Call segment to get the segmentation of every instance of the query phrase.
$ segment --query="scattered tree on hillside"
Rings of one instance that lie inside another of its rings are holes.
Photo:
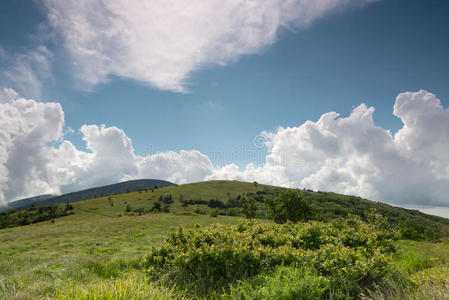
[[[241,205],[242,211],[246,218],[255,218],[257,209],[256,202],[254,198],[252,197],[242,197],[240,201],[241,201]]]
[[[225,206],[225,204],[221,201],[217,199],[210,199],[208,205],[209,207],[214,208],[224,208]]]
[[[305,200],[302,191],[289,190],[280,194],[277,199],[265,199],[265,203],[267,207],[268,211],[268,216],[278,223],[284,223],[288,221],[296,222],[309,220],[313,214],[313,210],[309,203]]]
[[[69,211],[73,210],[73,206],[68,202],[66,204],[65,211]]]
[[[159,201],[164,203],[169,204],[173,203],[173,199],[171,194],[167,194],[169,195],[160,195],[159,200]]]
[[[162,209],[160,202],[156,201],[157,202],[154,202],[152,207],[151,210],[153,212],[160,212]]]

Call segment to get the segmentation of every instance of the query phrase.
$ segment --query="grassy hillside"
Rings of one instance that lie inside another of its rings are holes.
[[[43,297],[66,299],[92,299],[93,295],[103,295],[105,300],[115,295],[119,299],[144,299],[151,298],[160,299],[183,298],[172,286],[165,286],[146,277],[141,264],[154,246],[160,246],[167,234],[175,232],[178,227],[192,228],[194,224],[206,225],[213,224],[236,224],[242,218],[220,215],[214,218],[208,215],[221,201],[225,207],[218,207],[220,214],[229,214],[233,209],[240,215],[239,207],[233,207],[238,197],[253,197],[258,205],[258,217],[265,217],[264,197],[274,197],[283,189],[259,184],[228,181],[211,181],[178,186],[173,186],[144,191],[100,197],[73,203],[67,216],[29,225],[0,230],[0,299],[36,299]],[[361,214],[370,207],[374,207],[397,222],[403,218],[412,218],[417,222],[440,226],[444,232],[447,219],[429,216],[415,211],[406,210],[353,197],[329,193],[317,193],[305,191],[304,195],[312,204],[322,220],[342,216],[349,212]],[[449,248],[447,238],[440,243],[420,242],[402,242],[398,244],[400,251],[394,256],[397,263],[414,278],[438,276],[445,279],[449,273],[447,269]],[[157,202],[161,202],[161,209],[168,208],[169,213],[155,213],[152,209]],[[373,296],[386,294],[383,290],[373,291]],[[57,205],[57,211],[65,211],[65,205]],[[31,211],[23,210],[11,214],[27,213]],[[194,201],[204,204],[185,204]]]
[[[151,212],[154,207],[155,203],[159,202],[162,211],[185,213],[210,214],[211,210],[217,210],[219,215],[242,216],[240,207],[242,197],[255,199],[257,209],[256,218],[266,218],[266,209],[263,199],[276,197],[284,189],[279,187],[235,181],[209,181],[189,184],[152,189],[143,189],[135,192],[99,197],[75,203],[71,203],[74,209],[70,213],[80,214],[88,216],[101,215],[108,217],[115,217],[121,215],[141,215]],[[420,231],[428,235],[437,233],[441,236],[449,236],[449,219],[428,215],[418,211],[395,207],[386,204],[370,201],[357,197],[325,192],[303,191],[305,197],[311,204],[315,211],[315,220],[328,221],[335,218],[344,217],[351,213],[358,215],[364,218],[364,214],[371,208],[375,208],[381,214],[387,217],[390,222],[396,225],[406,221],[411,223]],[[11,227],[23,224],[33,223],[32,219],[40,221],[36,215],[36,209],[30,209],[0,214],[0,227]],[[59,216],[68,215],[65,211],[65,205],[60,205],[57,211]],[[45,215],[45,220],[52,218]],[[23,222],[23,218],[27,218],[27,222]]]

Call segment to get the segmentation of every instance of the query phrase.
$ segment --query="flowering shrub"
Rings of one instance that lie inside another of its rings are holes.
[[[362,222],[358,217],[353,216],[347,219],[328,223],[315,222],[278,224],[249,221],[242,222],[238,225],[217,225],[204,228],[198,227],[187,231],[181,228],[177,232],[170,234],[165,243],[159,248],[153,248],[143,263],[149,274],[182,286],[197,286],[203,292],[223,287],[242,279],[267,271],[274,270],[277,266],[305,267],[315,268],[320,276],[325,276],[329,281],[334,294],[355,295],[392,272],[391,255],[394,251],[393,241],[398,237],[397,233],[387,228]]]

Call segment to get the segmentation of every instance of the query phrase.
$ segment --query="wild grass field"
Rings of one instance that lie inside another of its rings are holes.
[[[180,196],[184,199],[220,200],[226,203],[230,198],[262,191],[269,192],[276,188],[257,184],[233,182],[209,182],[108,196],[72,203],[74,213],[54,220],[0,230],[0,299],[212,299],[298,299],[298,293],[312,292],[308,297],[315,298],[418,299],[449,299],[449,238],[441,238],[438,242],[401,240],[397,238],[385,240],[385,253],[373,246],[378,237],[385,237],[382,230],[374,229],[360,220],[360,232],[347,227],[335,227],[319,220],[295,225],[278,225],[269,220],[257,219],[249,229],[241,229],[243,217],[219,215],[213,218],[210,213],[215,209],[205,205],[181,205]],[[230,275],[219,285],[212,290],[194,292],[199,276],[197,272],[187,283],[169,276],[175,270],[185,271],[192,259],[199,259],[197,266],[218,262],[223,253],[218,251],[228,246],[233,249],[230,261],[240,255],[246,258],[240,262],[253,261],[250,269],[259,270],[251,274],[239,273],[234,277]],[[363,275],[365,281],[351,288],[347,287],[347,277],[338,272],[345,267],[338,263],[350,261],[371,266],[348,270],[348,274]],[[169,257],[171,264],[157,265],[148,261],[148,256],[161,252],[170,234],[176,251]],[[323,264],[297,264],[298,260],[277,256],[277,253],[296,253],[299,248],[311,261],[323,259]],[[160,197],[171,194],[173,201],[169,206],[169,212],[149,212]],[[318,249],[332,242],[346,255],[336,260]],[[310,239],[319,241],[317,246],[290,239],[302,232]],[[207,241],[207,248],[201,248],[206,244],[186,244],[179,228],[192,240]],[[241,252],[248,247],[255,247],[252,243],[246,244],[241,241],[258,240],[257,252]],[[372,256],[389,262],[385,265],[376,265],[367,253],[377,253]],[[345,229],[348,237],[354,237],[345,242],[339,240]],[[195,256],[195,253],[210,253],[211,257]],[[335,286],[348,293],[336,293]],[[225,215],[227,208],[219,208],[220,213]],[[256,202],[262,212],[263,202]],[[391,251],[388,245],[394,245],[395,251]],[[228,236],[228,240],[222,240],[220,236]],[[335,269],[326,266],[332,262]],[[363,236],[377,237],[370,240]],[[195,212],[199,208],[204,214]],[[359,285],[365,289],[359,291]]]
[[[71,216],[57,219],[55,223],[47,222],[25,226],[6,229],[0,231],[0,299],[35,299],[39,297],[54,297],[56,292],[60,295],[67,291],[88,287],[94,284],[114,284],[117,277],[124,280],[125,287],[131,278],[137,279],[130,284],[137,284],[144,280],[138,267],[140,262],[150,250],[152,246],[157,246],[162,242],[165,235],[180,226],[191,227],[195,223],[205,225],[216,223],[235,223],[238,219],[231,217],[187,216],[162,213],[139,216],[106,217],[95,215],[77,213]]]

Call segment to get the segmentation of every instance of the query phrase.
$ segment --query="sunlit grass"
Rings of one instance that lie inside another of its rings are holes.
[[[68,300],[96,300],[109,299],[124,300],[153,299],[157,300],[174,299],[183,299],[175,289],[174,287],[169,288],[161,286],[149,281],[144,277],[140,276],[133,276],[126,278],[121,278],[104,281],[87,285],[74,286],[74,287],[65,291],[57,291],[54,295],[50,295],[49,299]]]
[[[161,213],[138,216],[127,216],[111,218],[98,216],[86,218],[82,216],[73,216],[57,219],[55,223],[45,222],[46,223],[0,230],[0,299],[35,299],[56,293],[60,295],[76,286],[80,287],[102,283],[108,284],[111,279],[121,279],[126,278],[135,271],[139,263],[153,246],[159,245],[167,234],[180,226],[191,227],[196,223],[204,225],[215,223],[235,223],[239,219],[230,217],[188,216]]]

